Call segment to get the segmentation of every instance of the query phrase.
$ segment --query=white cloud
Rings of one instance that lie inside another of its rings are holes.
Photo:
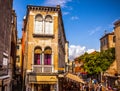
[[[71,60],[75,60],[73,59],[79,56],[85,52],[86,47],[84,46],[82,47],[78,45],[70,45],[69,50],[69,59]]]
[[[80,18],[76,16],[72,16],[71,19],[72,20],[78,20]]]
[[[119,17],[113,21],[112,23],[113,25],[116,21],[120,20],[120,17]]]
[[[68,15],[70,13],[68,12],[63,12],[63,15]]]
[[[113,24],[109,24],[108,27],[109,28],[113,28],[115,26]]]
[[[85,52],[90,53],[91,53],[95,51],[95,49],[89,49]]]
[[[118,17],[118,18],[114,20],[111,24],[108,25],[108,28],[113,28],[114,27],[114,23],[119,20],[120,20],[120,17]]]
[[[73,1],[71,0],[47,0],[45,1],[45,5],[53,6],[60,5],[62,6],[60,7],[66,7],[66,3]]]
[[[90,32],[90,35],[92,35],[101,30],[101,27],[99,26],[97,27]]]
[[[86,49],[86,47],[85,46],[75,45],[70,45],[69,50],[69,57],[70,61],[72,61],[77,57],[78,57],[86,52],[90,53],[96,50],[94,49]]]

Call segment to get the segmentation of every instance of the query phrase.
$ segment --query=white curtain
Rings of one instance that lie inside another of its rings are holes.
[[[45,22],[45,34],[53,34],[53,23],[51,22]]]
[[[43,33],[42,30],[42,21],[35,21],[35,33],[38,34],[42,34]]]

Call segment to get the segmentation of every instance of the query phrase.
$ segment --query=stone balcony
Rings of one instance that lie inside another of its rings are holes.
[[[34,65],[32,66],[33,68],[33,72],[38,73],[52,73],[52,71],[53,65]]]

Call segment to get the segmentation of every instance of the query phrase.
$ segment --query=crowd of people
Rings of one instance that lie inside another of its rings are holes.
[[[100,83],[96,83],[98,82],[94,83],[96,82],[92,83],[94,82],[90,82],[85,84],[80,85],[80,91],[102,91],[102,84]]]
[[[120,91],[116,88],[113,89],[110,85],[104,85],[101,83],[100,83],[95,79],[91,80],[90,81],[85,83],[86,84],[81,84],[80,87],[80,91]]]

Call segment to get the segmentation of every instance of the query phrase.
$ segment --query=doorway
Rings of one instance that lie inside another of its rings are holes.
[[[34,87],[34,91],[50,91],[50,86],[52,85],[48,84],[35,84]]]

